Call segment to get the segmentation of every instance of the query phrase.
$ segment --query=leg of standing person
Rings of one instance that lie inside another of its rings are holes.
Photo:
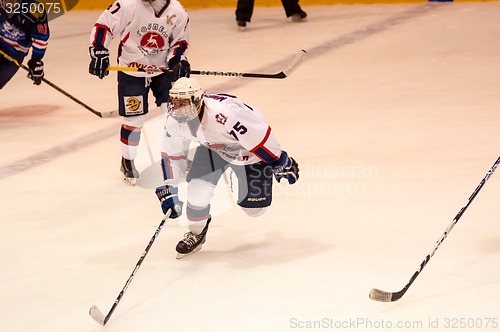
[[[304,21],[307,16],[306,12],[303,11],[299,4],[299,0],[282,0],[282,3],[287,17],[291,17],[292,20],[296,22]]]
[[[123,174],[122,180],[129,185],[135,185],[138,177],[139,179],[139,173],[135,167],[134,160],[136,158],[141,135],[142,126],[146,119],[146,115],[148,112],[148,100],[149,86],[145,77],[136,77],[120,72],[118,74],[118,86],[119,114],[123,117],[123,121],[120,132],[120,148],[122,157],[120,170]]]
[[[235,11],[237,24],[240,29],[240,30],[244,30],[246,28],[247,22],[250,22],[253,13],[254,5],[254,1],[256,0],[238,0],[237,2],[237,6],[236,11]]]

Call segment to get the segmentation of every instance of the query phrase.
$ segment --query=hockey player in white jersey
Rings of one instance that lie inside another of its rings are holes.
[[[95,75],[102,79],[108,74],[108,68],[110,64],[108,46],[114,36],[120,38],[118,50],[118,65],[128,67],[169,69],[167,73],[149,72],[118,72],[118,96],[119,114],[124,118],[120,133],[120,144],[122,157],[121,166],[124,181],[134,186],[139,175],[134,165],[141,134],[141,129],[148,112],[148,94],[151,89],[155,98],[156,105],[166,111],[169,90],[172,82],[183,76],[189,76],[190,70],[190,65],[186,57],[190,39],[190,31],[189,18],[187,12],[177,0],[117,0],[102,13],[93,27],[91,34],[89,51],[91,59],[89,70],[90,74]]]
[[[162,147],[162,168],[165,184],[155,189],[164,214],[171,208],[170,218],[176,218],[181,215],[183,203],[178,196],[179,177],[186,172],[188,148],[191,142],[199,143],[190,169],[186,177],[188,183],[186,209],[189,231],[176,247],[178,258],[199,251],[206,238],[208,227],[211,220],[210,205],[216,186],[225,169],[229,167],[234,171],[238,179],[238,204],[248,216],[259,217],[271,203],[273,176],[279,181],[283,178],[287,179],[289,184],[295,183],[299,177],[298,163],[282,149],[277,141],[273,131],[259,109],[242,102],[234,96],[223,94],[205,94],[197,79],[183,77],[176,81],[170,91],[169,109],[166,118]]]

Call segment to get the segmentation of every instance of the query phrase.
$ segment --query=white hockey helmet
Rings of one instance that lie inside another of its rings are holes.
[[[187,122],[197,117],[201,110],[203,103],[204,92],[201,87],[201,86],[197,80],[193,78],[182,77],[175,81],[169,93],[170,99],[168,106],[168,112],[177,122]]]

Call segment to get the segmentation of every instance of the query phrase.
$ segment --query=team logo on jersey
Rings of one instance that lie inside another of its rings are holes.
[[[219,113],[215,115],[215,119],[217,123],[219,123],[223,125],[225,124],[227,120],[227,116],[221,113]]]
[[[145,34],[141,37],[140,44],[140,48],[143,53],[147,55],[153,55],[158,53],[162,50],[165,45],[165,41],[161,35],[155,32],[149,32]]]
[[[143,26],[137,31],[140,41],[139,48],[144,55],[154,55],[166,50],[165,44],[168,39],[168,29],[164,26],[160,24],[156,23],[150,23],[147,25]]]
[[[167,15],[166,23],[169,25],[174,25],[173,19],[176,18],[176,17],[175,13],[174,15]]]
[[[10,23],[10,22],[6,21],[0,25],[0,35],[4,36],[4,37],[13,41],[15,41],[24,40],[26,37],[25,33],[20,29]]]
[[[37,30],[39,34],[48,34],[48,26],[45,22],[44,24],[41,23],[37,25]]]
[[[126,107],[125,111],[126,115],[136,115],[141,114],[143,113],[143,109],[142,96],[138,96],[136,97],[125,97],[125,107]]]

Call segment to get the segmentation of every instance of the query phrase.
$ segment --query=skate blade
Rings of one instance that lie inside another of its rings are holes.
[[[122,181],[126,184],[131,186],[135,186],[137,181],[137,179],[135,178],[131,178],[123,176],[122,179]]]
[[[189,253],[184,254],[180,253],[177,253],[177,255],[176,259],[181,259],[185,257],[196,253],[201,250],[202,246],[201,243],[199,246],[194,249]]]

